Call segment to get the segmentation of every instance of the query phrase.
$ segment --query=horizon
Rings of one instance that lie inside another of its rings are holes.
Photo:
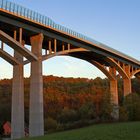
[[[93,78],[95,79],[90,78],[78,77],[66,77],[54,75],[43,75],[43,77],[51,77],[58,78],[71,79],[81,79],[94,80],[98,78],[103,79],[101,80],[109,79],[105,77],[106,78],[99,77]],[[0,81],[5,80],[12,80],[14,78],[2,78],[4,79],[0,79]],[[30,75],[29,77],[24,77],[24,79],[30,79]]]

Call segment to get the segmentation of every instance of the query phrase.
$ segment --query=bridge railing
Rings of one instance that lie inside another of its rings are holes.
[[[55,23],[55,22],[46,16],[44,16],[40,14],[39,13],[24,7],[17,4],[9,1],[7,0],[0,0],[0,8],[1,8],[8,11],[18,15],[21,16],[25,17],[31,20],[38,22],[47,26],[49,26],[56,29],[67,33],[71,35],[79,38],[82,39],[89,41],[93,43],[98,43],[98,44],[100,43],[84,35],[74,31],[70,29]]]

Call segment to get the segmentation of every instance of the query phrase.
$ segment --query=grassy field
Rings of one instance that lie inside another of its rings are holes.
[[[92,126],[79,129],[77,129],[69,131],[61,132],[57,133],[49,134],[43,137],[39,137],[31,138],[21,139],[24,140],[140,140],[140,122],[130,122],[128,123],[122,123],[106,124],[102,124],[94,125]]]

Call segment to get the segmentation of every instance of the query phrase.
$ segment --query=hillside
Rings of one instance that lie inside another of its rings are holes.
[[[24,140],[140,140],[140,122],[130,122],[128,123],[124,123],[108,124],[94,125],[89,127],[85,127],[85,128],[68,131],[51,134],[49,134],[43,137],[39,137],[31,138],[21,139]]]

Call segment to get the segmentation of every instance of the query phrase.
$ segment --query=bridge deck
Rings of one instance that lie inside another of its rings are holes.
[[[61,41],[57,43],[61,46],[63,42],[70,40],[71,40],[72,47],[82,47],[87,48],[92,51],[99,52],[99,54],[107,56],[111,56],[122,61],[124,61],[129,64],[129,63],[133,64],[137,67],[140,67],[140,61],[137,60],[131,57],[112,48],[108,46],[86,36],[67,28],[58,24],[57,24],[52,20],[46,16],[44,16],[40,14],[29,9],[8,1],[6,0],[0,0],[0,29],[2,29],[7,33],[10,35],[13,35],[13,29],[17,28],[22,25],[23,27],[27,26],[24,28],[24,32],[23,37],[28,45],[30,42],[27,38],[39,32],[43,32],[45,36],[43,44],[44,48],[46,48],[47,41],[49,36],[51,40],[54,36],[54,33]]]

